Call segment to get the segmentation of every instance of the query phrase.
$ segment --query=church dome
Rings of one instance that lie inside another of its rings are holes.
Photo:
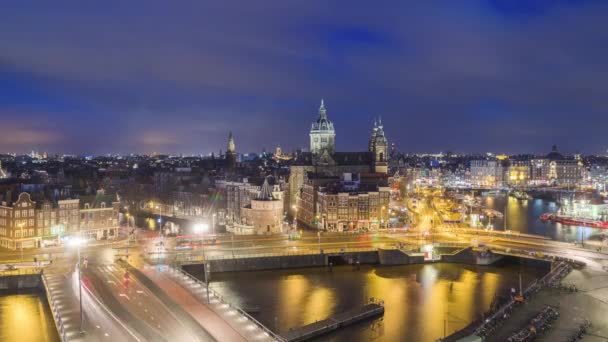
[[[319,110],[319,117],[312,125],[312,130],[323,131],[334,131],[334,127],[332,122],[327,118],[327,114],[326,109],[325,109],[323,100],[321,100],[321,104]]]
[[[558,146],[554,145],[553,144],[552,151],[546,155],[546,159],[553,160],[564,160],[565,158],[562,154],[558,152],[557,147]]]

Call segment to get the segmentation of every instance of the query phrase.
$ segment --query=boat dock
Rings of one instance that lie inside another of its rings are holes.
[[[291,330],[282,336],[287,342],[294,342],[305,341],[324,334],[332,332],[338,329],[364,320],[384,315],[384,305],[383,301],[377,301],[372,299],[369,304],[341,313],[320,321],[306,325],[296,329]]]

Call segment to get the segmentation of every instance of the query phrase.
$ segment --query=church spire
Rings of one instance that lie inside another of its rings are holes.
[[[321,103],[319,108],[319,112],[320,118],[325,119],[327,118],[326,111],[326,109],[324,105],[324,101],[325,100],[321,99]]]
[[[228,152],[233,153],[235,152],[235,145],[234,138],[232,132],[232,131],[229,132],[228,143]]]
[[[272,189],[268,182],[268,178],[266,176],[263,184],[258,195],[257,200],[263,200],[265,201],[274,199],[272,193]]]

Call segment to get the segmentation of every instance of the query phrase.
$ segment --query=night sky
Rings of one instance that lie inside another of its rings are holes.
[[[600,153],[608,149],[608,1],[509,0],[501,1],[288,1],[204,1],[28,1],[2,1],[0,11],[0,152],[41,151],[86,154],[164,152],[198,154],[225,149],[229,129],[234,132],[238,152],[273,150],[278,144],[286,151],[308,146],[308,132],[322,97],[337,130],[337,149],[343,151],[365,150],[374,116],[382,116],[388,138],[403,152],[547,152],[554,142],[565,152]]]

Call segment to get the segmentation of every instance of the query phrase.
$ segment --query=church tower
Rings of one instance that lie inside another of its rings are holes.
[[[374,157],[374,172],[381,173],[388,173],[388,165],[387,156],[388,146],[388,142],[385,136],[381,119],[374,122],[374,125],[370,139],[369,146],[369,150],[373,153]]]
[[[319,117],[312,125],[310,132],[310,151],[314,154],[319,154],[326,149],[332,155],[335,151],[335,132],[333,124],[327,117],[327,115],[323,100],[321,100],[321,104],[319,110]]]
[[[226,158],[226,168],[228,169],[232,169],[235,167],[236,163],[236,154],[234,138],[232,133],[230,130],[228,140],[228,147],[225,158]]]

